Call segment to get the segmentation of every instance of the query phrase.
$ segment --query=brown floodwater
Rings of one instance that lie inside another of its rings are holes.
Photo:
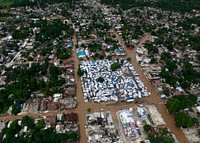
[[[166,104],[158,104],[162,102],[162,101],[158,94],[157,94],[156,90],[152,84],[148,80],[145,76],[144,73],[139,65],[136,60],[136,56],[135,52],[128,49],[122,40],[122,38],[115,32],[117,36],[118,41],[122,44],[124,48],[127,53],[127,56],[132,58],[131,62],[134,68],[139,75],[139,76],[141,80],[148,89],[149,92],[151,92],[151,96],[150,96],[146,98],[145,99],[147,103],[154,104],[157,108],[161,114],[163,118],[166,123],[167,126],[170,130],[176,137],[179,142],[182,143],[189,143],[189,142],[185,136],[181,129],[176,127],[174,117],[170,114],[169,114],[165,105]],[[142,38],[137,46],[141,46],[143,42],[144,42],[149,39],[150,35],[148,34]]]
[[[94,103],[90,102],[88,103],[84,102],[84,99],[81,84],[81,80],[77,73],[78,68],[79,64],[79,59],[76,53],[76,49],[75,46],[77,42],[76,36],[73,37],[74,48],[75,52],[74,50],[73,58],[75,62],[75,70],[76,92],[78,105],[77,108],[73,109],[56,112],[41,113],[35,114],[27,114],[31,117],[36,118],[44,116],[53,116],[59,113],[69,113],[73,112],[78,114],[79,115],[79,119],[78,123],[80,128],[80,143],[87,143],[87,138],[85,130],[86,118],[87,111],[89,108],[93,111],[100,111],[102,110],[111,111],[113,121],[117,128],[118,128],[118,122],[117,118],[116,113],[118,110],[130,108],[136,106],[137,106],[137,104],[131,103],[120,103],[112,102]],[[122,44],[127,54],[124,58],[130,57],[132,58],[131,63],[138,74],[141,80],[148,89],[149,92],[151,92],[151,96],[150,96],[141,100],[145,103],[142,104],[154,104],[157,108],[161,114],[165,121],[167,126],[170,130],[176,137],[179,142],[182,143],[189,143],[189,142],[183,133],[182,130],[176,127],[174,119],[172,115],[168,113],[165,104],[162,104],[162,100],[161,100],[152,84],[148,81],[139,65],[136,61],[136,55],[134,51],[127,49],[124,43],[119,35],[115,32],[117,36],[118,41]],[[24,116],[20,115],[16,116],[7,115],[7,116],[0,117],[0,120],[13,120],[20,119]],[[140,42],[137,46],[139,46],[144,42],[150,37],[150,35],[146,35],[146,36],[142,38]]]

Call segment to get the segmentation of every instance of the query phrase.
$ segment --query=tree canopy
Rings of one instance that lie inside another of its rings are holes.
[[[110,67],[112,71],[116,71],[117,69],[121,68],[121,65],[118,63],[114,63],[110,65],[112,66]]]
[[[190,108],[194,106],[197,102],[197,96],[191,94],[189,95],[184,95],[176,96],[173,98],[168,100],[166,104],[168,109],[170,113],[174,113],[178,112],[187,108]]]
[[[197,96],[193,95],[180,95],[168,100],[166,104],[169,112],[173,114],[174,114],[175,118],[176,124],[177,127],[181,127],[186,128],[191,127],[197,124],[198,124],[198,120],[195,118],[191,117],[187,114],[183,112],[184,110],[184,109],[193,107],[197,102]]]
[[[3,133],[7,136],[6,137],[2,142],[3,143],[59,143],[69,141],[78,141],[79,139],[79,134],[76,132],[60,133],[56,133],[54,129],[52,128],[44,129],[45,125],[44,120],[39,120],[37,124],[34,124],[34,120],[27,116],[25,116],[24,118],[23,116],[22,122],[23,126],[27,126],[31,131],[26,133],[22,133],[22,134],[19,133],[22,128],[23,127],[18,125],[18,120],[13,121],[8,129],[8,127],[7,127],[3,129]],[[16,139],[15,134],[19,134],[19,135]]]
[[[183,112],[180,112],[176,114],[175,117],[176,125],[177,127],[181,127],[185,128],[192,127],[197,124],[198,124],[198,119],[191,117],[187,114]]]
[[[7,75],[6,84],[5,88],[0,90],[0,113],[5,113],[11,105],[13,108],[12,114],[17,114],[21,109],[21,108],[20,104],[24,103],[28,98],[30,98],[31,93],[35,91],[39,91],[44,92],[45,96],[46,94],[50,95],[49,92],[52,94],[53,93],[58,92],[58,86],[62,85],[66,82],[64,78],[58,78],[59,74],[61,74],[62,70],[57,67],[53,65],[49,65],[48,63],[44,64],[41,65],[37,63],[33,63],[31,67],[18,67],[14,69],[7,69]],[[49,80],[45,83],[43,79],[39,79],[38,76],[47,76]]]

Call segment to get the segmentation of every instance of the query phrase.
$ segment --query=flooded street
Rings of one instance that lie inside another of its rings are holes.
[[[177,140],[181,143],[189,143],[185,135],[181,129],[176,127],[174,117],[169,113],[163,100],[159,96],[156,90],[149,80],[146,77],[143,71],[137,61],[136,56],[135,49],[131,50],[127,48],[124,42],[119,34],[118,34],[113,27],[113,33],[110,27],[103,29],[105,22],[105,28],[108,20],[109,22],[109,26],[113,26],[124,23],[119,21],[124,21],[129,18],[130,14],[129,13],[125,13],[119,17],[116,15],[112,9],[111,13],[108,7],[97,1],[90,6],[96,5],[96,9],[102,11],[102,15],[96,16],[94,14],[94,17],[89,15],[91,11],[90,7],[88,7],[89,11],[86,12],[78,10],[82,7],[73,7],[69,9],[69,17],[63,15],[62,10],[58,9],[54,10],[53,6],[51,6],[54,11],[53,17],[42,9],[39,2],[37,2],[38,6],[37,11],[44,13],[41,16],[51,20],[56,18],[58,13],[58,17],[64,21],[63,23],[67,23],[71,30],[72,26],[75,32],[77,27],[79,32],[80,32],[79,36],[83,38],[83,43],[86,42],[91,43],[93,37],[96,37],[97,41],[102,44],[105,49],[109,46],[114,46],[114,44],[109,45],[116,42],[106,42],[106,47],[101,43],[103,38],[103,41],[110,40],[109,37],[113,36],[111,40],[115,39],[115,34],[118,41],[124,49],[127,55],[125,56],[113,56],[113,58],[131,58],[131,63],[135,70],[138,74],[140,79],[151,94],[149,97],[142,97],[142,99],[135,99],[134,101],[138,103],[114,102],[100,102],[102,103],[85,102],[84,99],[83,92],[81,84],[81,78],[77,74],[79,67],[80,62],[77,53],[76,44],[77,46],[77,41],[76,32],[73,36],[73,54],[71,58],[73,59],[75,64],[74,69],[74,77],[76,85],[76,93],[77,107],[73,109],[69,109],[61,111],[47,112],[32,114],[34,113],[28,114],[14,116],[10,115],[0,116],[0,120],[11,120],[22,119],[26,115],[30,116],[32,118],[37,118],[45,116],[55,116],[58,114],[66,113],[64,114],[73,113],[77,113],[79,118],[78,122],[80,133],[80,143],[87,143],[87,137],[85,129],[86,121],[86,115],[89,110],[93,112],[98,111],[96,112],[105,111],[110,111],[112,115],[113,122],[119,132],[119,136],[124,143],[128,143],[125,138],[123,133],[121,131],[120,124],[116,112],[122,109],[134,108],[140,104],[147,105],[155,105],[158,110],[166,123],[166,125],[175,136]],[[35,62],[26,61],[21,63],[21,60],[19,60],[22,54],[22,50],[19,50],[12,58],[11,62],[5,64],[4,67],[10,67],[14,65],[30,65]],[[137,45],[137,47],[142,45],[145,42],[151,38],[151,34],[145,34],[142,38]],[[8,12],[8,9],[0,9],[0,12],[4,13]],[[139,19],[134,18],[134,21],[138,20],[139,21],[144,19],[143,17],[139,17]],[[91,3],[91,0],[87,0],[83,3]],[[91,32],[88,35],[84,33],[87,30]],[[64,37],[62,43],[64,43],[65,38],[63,34],[59,37]],[[69,37],[71,46],[71,36],[67,37],[66,42]],[[98,18],[103,18],[96,21],[94,19]],[[64,29],[62,33],[68,33]],[[82,4],[85,10],[87,7]],[[36,32],[38,31],[37,29],[42,29],[36,27]],[[87,37],[87,36],[91,37],[91,41]],[[141,28],[142,30],[144,26],[142,24]],[[160,30],[157,27],[155,31]],[[98,14],[97,11],[93,11],[93,12]],[[92,26],[96,25],[93,30]],[[164,23],[162,27],[166,27]],[[30,40],[26,40],[24,43],[28,41],[30,42]],[[58,57],[54,61],[57,62]],[[100,86],[97,85],[99,91]],[[93,92],[98,96],[97,92]],[[68,7],[64,10],[68,10],[69,5]],[[56,55],[59,52],[55,51]],[[108,18],[106,21],[102,20]],[[100,34],[104,32],[107,34]],[[70,12],[74,10],[74,13]],[[15,15],[12,12],[11,15]],[[104,29],[110,29],[107,31]],[[49,76],[45,77],[49,79]],[[54,63],[53,59],[51,62]],[[83,24],[85,26],[80,26]],[[10,18],[7,20],[10,21]],[[116,12],[118,13],[116,8]],[[110,15],[113,13],[114,15]],[[59,40],[62,38],[58,38]],[[34,44],[35,40],[32,44]],[[128,22],[131,23],[132,21]],[[65,66],[62,67],[66,68]],[[147,11],[150,12],[150,10]]]
[[[127,54],[127,57],[131,57],[132,58],[131,62],[134,68],[139,75],[139,76],[141,80],[148,89],[149,92],[151,92],[151,96],[150,96],[147,98],[146,99],[145,97],[146,103],[153,104],[155,105],[161,114],[164,120],[165,121],[167,126],[170,130],[176,136],[177,140],[181,143],[189,143],[189,142],[182,131],[182,130],[176,127],[174,117],[170,114],[169,114],[165,105],[166,104],[158,104],[163,101],[161,99],[157,93],[154,87],[148,80],[145,76],[142,70],[136,60],[136,56],[135,52],[132,51],[128,49],[124,43],[119,35],[115,32],[117,36],[118,41],[122,44]],[[147,40],[150,36],[151,35],[146,35],[146,36],[142,38],[142,39],[137,46],[141,46],[143,42]]]
[[[87,143],[87,138],[85,130],[86,118],[86,114],[89,108],[93,111],[100,111],[102,110],[111,111],[112,116],[114,124],[116,125],[117,129],[119,129],[119,124],[117,118],[116,112],[119,110],[123,109],[132,108],[138,104],[130,103],[124,103],[108,102],[100,103],[84,102],[84,99],[81,84],[81,80],[79,76],[78,77],[77,72],[79,65],[79,59],[76,53],[76,46],[75,48],[77,41],[75,34],[73,37],[74,49],[73,58],[75,62],[75,74],[77,102],[78,103],[77,108],[73,109],[56,112],[41,113],[35,114],[27,114],[31,117],[35,118],[45,116],[53,116],[59,113],[68,113],[73,112],[78,114],[79,118],[78,125],[79,123],[80,131],[80,143]],[[158,109],[165,121],[171,132],[176,136],[177,140],[181,143],[189,143],[185,136],[181,130],[175,126],[175,122],[173,116],[168,113],[165,104],[163,104],[155,89],[151,83],[146,78],[136,60],[136,56],[135,52],[132,51],[126,48],[126,47],[120,36],[115,32],[116,35],[118,40],[123,46],[127,54],[128,55],[123,57],[125,58],[130,57],[132,58],[131,62],[134,68],[137,72],[138,73],[141,80],[148,89],[149,92],[151,92],[151,96],[138,100],[143,102],[145,102],[141,104],[154,104]],[[11,120],[20,119],[24,116],[15,116],[7,115],[9,116],[0,117],[0,120]],[[138,45],[139,46],[145,41],[148,39],[150,35],[146,35],[140,42]],[[123,136],[122,139],[123,141]]]

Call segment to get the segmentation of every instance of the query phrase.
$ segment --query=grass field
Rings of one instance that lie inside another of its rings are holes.
[[[0,0],[0,6],[4,6],[8,7],[14,3],[16,1],[14,0]]]

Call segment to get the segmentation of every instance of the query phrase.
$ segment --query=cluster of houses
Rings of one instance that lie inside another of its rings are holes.
[[[33,119],[34,120],[34,124],[36,125],[41,124],[39,125],[44,124],[43,130],[50,128],[53,128],[56,134],[57,133],[61,133],[65,134],[73,132],[79,132],[79,128],[77,123],[78,121],[78,115],[75,113],[70,113],[68,114],[58,114],[55,116],[45,116]],[[29,127],[29,125],[23,123],[23,119],[16,120],[17,122],[17,126],[19,126],[18,130],[19,129],[20,129],[15,135],[15,137],[18,137],[25,134],[29,133],[31,129],[31,127]],[[1,131],[6,128],[10,129],[9,128],[14,125],[11,124],[16,121],[9,121],[5,120],[7,121],[1,121],[0,124],[0,141],[1,141],[6,138],[6,135]]]
[[[88,3],[84,3],[83,6],[79,6],[74,12],[72,12],[73,17],[77,19],[77,24],[76,22],[74,26],[76,33],[77,31],[78,47],[78,51],[77,53],[79,57],[86,57],[88,58],[93,57],[98,54],[99,55],[105,57],[110,55],[115,56],[122,56],[126,55],[126,53],[123,48],[117,40],[115,35],[112,29],[112,25],[116,20],[117,16],[108,15],[106,12],[104,16],[104,11],[107,11],[105,6],[97,4],[92,3],[94,2],[90,2]],[[95,43],[99,45],[100,46],[96,50],[92,50],[92,48],[96,48],[95,46],[91,48],[87,48],[94,43]],[[100,8],[105,10],[101,11]],[[98,19],[94,18],[98,16]],[[84,8],[87,7],[87,9]]]
[[[110,50],[112,47],[105,44],[105,45],[102,46],[106,48],[104,49],[103,49],[102,49],[97,52],[96,53],[94,52],[89,51],[89,49],[87,48],[83,48],[80,46],[78,46],[82,48],[78,48],[77,53],[78,57],[81,58],[88,58],[95,57],[95,54],[97,53],[102,56],[104,57],[111,56],[125,56],[126,54],[126,53],[123,48],[120,44],[118,44],[116,50],[115,48],[113,52],[112,49],[110,52]],[[109,51],[108,53],[105,49],[110,49],[109,50]],[[87,47],[87,45],[84,45],[84,47]],[[99,42],[97,43],[101,43],[103,42]]]
[[[36,113],[51,112],[59,111],[63,110],[76,108],[77,104],[77,102],[74,97],[68,96],[62,94],[58,94],[59,93],[55,94],[52,94],[54,95],[47,97],[42,96],[44,95],[35,95],[38,97],[30,98],[29,100],[23,107],[22,112],[20,114],[34,113],[35,115]]]
[[[180,70],[181,66],[185,58],[188,58],[190,63],[195,70],[200,71],[200,64],[198,58],[199,52],[193,48],[190,43],[190,38],[179,35],[187,35],[189,32],[191,36],[195,36],[199,34],[199,29],[200,29],[199,25],[194,23],[187,26],[190,30],[189,31],[185,29],[183,25],[189,22],[186,20],[191,19],[198,18],[200,14],[198,10],[194,10],[191,12],[182,13],[164,10],[156,8],[148,7],[142,8],[134,8],[128,11],[126,11],[122,14],[126,17],[128,16],[129,23],[133,26],[137,23],[139,24],[144,32],[149,33],[142,25],[149,25],[145,27],[152,27],[152,34],[146,40],[146,42],[151,43],[158,49],[158,53],[154,54],[147,50],[144,45],[138,47],[137,46],[135,50],[137,54],[136,58],[144,72],[146,76],[153,84],[162,98],[166,98],[167,95],[163,94],[164,89],[169,88],[171,96],[185,94],[186,92],[189,93],[199,95],[200,87],[200,83],[192,83],[192,85],[186,89],[183,89],[178,82],[175,88],[166,83],[165,84],[165,80],[160,78],[160,74],[161,70],[165,64],[165,61],[161,59],[161,53],[170,53],[173,61],[180,63],[178,67],[177,74]],[[137,45],[139,40],[146,36],[145,34],[140,36],[136,39],[132,37],[129,33],[128,35],[124,35],[126,43]],[[163,29],[171,32],[168,32],[163,35],[162,32]],[[162,35],[165,42],[160,42],[160,37],[162,40]],[[152,56],[157,61],[152,63]],[[169,48],[171,44],[172,49]],[[158,34],[155,36],[156,31]],[[136,41],[133,43],[131,42]]]
[[[141,67],[144,72],[145,75],[149,81],[151,81],[154,86],[159,94],[161,98],[167,98],[167,97],[163,92],[164,89],[169,88],[171,92],[172,95],[178,95],[185,94],[186,92],[180,85],[179,83],[176,84],[176,88],[173,87],[168,84],[163,82],[164,81],[160,76],[161,71],[163,66],[163,63],[160,56],[162,52],[169,52],[166,48],[160,47],[158,47],[159,53],[156,57],[157,60],[161,62],[157,63],[151,63],[151,59],[148,54],[148,50],[142,46],[136,48],[136,58]],[[194,84],[190,87],[189,92],[192,94],[198,94],[199,84]],[[175,52],[178,50],[175,50],[169,53],[172,55],[175,55],[177,53],[181,54],[179,52]],[[152,36],[148,39],[154,39],[154,36]],[[175,60],[176,56],[172,59]]]
[[[58,66],[58,67],[62,69],[64,68],[67,71],[58,76],[61,78],[65,79],[65,83],[64,84],[60,86],[60,88],[63,93],[55,93],[49,96],[45,96],[43,93],[39,92],[34,92],[31,94],[29,99],[25,103],[20,105],[21,107],[21,112],[18,114],[36,113],[49,112],[62,111],[60,110],[71,109],[76,108],[77,104],[76,97],[76,85],[74,77],[74,61],[72,60],[65,60],[63,63],[58,65],[55,62],[54,64]],[[41,79],[44,79],[45,83],[48,79],[48,76],[42,76]],[[11,114],[11,110],[8,110],[7,114]],[[6,82],[6,79],[3,75],[2,78],[3,80],[4,78]]]
[[[85,128],[88,139],[88,143],[97,143],[113,142],[122,143],[120,140],[117,129],[116,128],[114,124],[112,119],[111,112],[109,111],[104,111],[102,112],[95,112],[87,113],[86,115],[86,119],[87,119]]]
[[[146,139],[144,138],[146,137],[142,130],[142,126],[141,126],[142,124],[138,121],[140,120],[135,120],[133,113],[132,108],[128,109],[123,109],[118,111],[117,114],[117,115],[120,125],[122,128],[123,133],[128,143],[129,142],[139,142]]]
[[[119,122],[120,128],[127,142],[135,142],[140,143],[138,142],[144,141],[147,143],[151,142],[148,139],[147,134],[144,129],[145,124],[146,125],[150,125],[152,128],[150,132],[154,135],[159,129],[163,129],[167,128],[166,125],[166,124],[161,115],[157,109],[154,105],[139,105],[141,106],[136,106],[133,108],[128,109],[124,109],[117,111],[117,117]],[[168,131],[167,137],[168,136],[174,138],[176,142],[178,142],[173,134]]]
[[[143,7],[139,8],[133,8],[126,11],[123,11],[121,17],[123,17],[125,22],[120,22],[121,18],[116,18],[114,23],[115,28],[118,33],[123,35],[122,37],[126,44],[128,48],[136,47],[135,52],[136,50],[137,55],[136,59],[140,64],[147,77],[153,84],[162,98],[167,98],[163,92],[166,88],[170,88],[170,95],[179,95],[188,92],[192,94],[199,94],[200,88],[200,83],[194,83],[185,91],[177,82],[177,87],[175,88],[164,82],[165,80],[160,78],[160,73],[163,66],[165,62],[161,58],[161,54],[164,52],[170,53],[173,61],[180,62],[179,66],[181,66],[186,56],[189,60],[189,62],[195,70],[200,71],[200,64],[198,59],[199,53],[196,49],[192,48],[192,44],[190,43],[190,39],[187,35],[189,31],[191,36],[198,36],[200,27],[194,19],[198,19],[200,15],[198,10],[194,10],[191,12],[182,13],[164,10],[156,8],[148,7]],[[154,54],[146,49],[143,45],[139,47],[137,45],[142,38],[147,37],[145,42],[151,43],[158,49],[158,53]],[[188,23],[188,19],[193,20],[193,24],[187,26],[187,28],[190,28],[188,32],[185,28],[183,24]],[[104,7],[101,8],[110,16],[115,15],[112,8],[109,10],[104,10]],[[157,61],[152,64],[152,58]],[[146,33],[151,33],[152,35],[147,36]],[[140,28],[139,33],[137,28],[139,25]],[[135,33],[139,35],[135,37]],[[180,71],[182,67],[178,67]],[[119,8],[114,10],[119,11]],[[172,47],[172,50],[168,50]],[[164,29],[166,31],[163,33]]]
[[[166,124],[161,115],[158,111],[157,108],[153,105],[144,105],[146,106],[137,107],[136,110],[137,115],[141,120],[145,122],[145,124],[146,124],[156,127],[162,126],[166,126]]]
[[[0,65],[4,64],[9,67],[15,64],[19,64],[29,62],[31,58],[31,62],[43,62],[45,58],[49,58],[51,61],[55,61],[59,60],[56,53],[56,49],[48,50],[50,46],[54,47],[60,43],[64,48],[68,49],[72,48],[72,36],[65,36],[65,31],[61,36],[56,39],[49,40],[48,45],[46,41],[40,42],[37,38],[37,34],[40,33],[42,28],[39,23],[44,23],[45,19],[49,23],[58,18],[64,23],[67,21],[67,18],[61,17],[54,18],[59,13],[54,11],[58,10],[59,5],[50,5],[43,9],[36,6],[30,7],[15,7],[10,9],[8,13],[9,17],[6,17],[5,22],[0,22],[0,33],[5,36],[0,38],[0,46],[3,54],[0,55]],[[11,28],[11,26],[15,30],[10,32],[7,29]],[[14,31],[18,31],[20,32],[15,32],[19,35],[15,35]]]
[[[81,78],[84,97],[85,102],[90,102],[90,101],[94,102],[111,101],[123,101],[130,102],[134,101],[135,98],[140,98],[143,96],[145,97],[150,95],[150,94],[147,90],[147,89],[139,78],[138,75],[130,63],[125,59],[119,59],[119,61],[115,59],[111,60],[107,60],[91,61],[82,61],[80,62],[80,66],[81,70],[85,71],[83,76]],[[112,71],[111,66],[113,63],[117,63],[118,62],[121,64],[121,68],[115,71]],[[103,82],[99,82],[97,78],[103,78]]]
[[[164,134],[167,136],[172,138],[178,143],[178,142],[174,134],[170,132],[169,128],[167,127],[165,122],[162,116],[159,112],[157,108],[156,109],[155,105],[140,105],[135,108],[135,114],[134,114],[137,119],[140,120],[144,127],[144,125],[149,125],[151,126],[151,130],[150,132],[154,135],[158,132],[159,132],[160,129],[165,129],[167,130],[167,134]]]
[[[66,60],[62,60],[58,58],[57,48],[60,47],[71,50],[73,46],[72,36],[66,36],[66,32],[62,31],[60,36],[55,39],[46,38],[49,40],[43,42],[37,41],[36,35],[41,31],[42,27],[38,26],[45,22],[50,23],[55,19],[60,19],[63,23],[72,27],[76,33],[78,41],[77,47],[77,54],[79,58],[97,58],[102,59],[109,56],[124,56],[126,53],[114,34],[113,28],[122,36],[128,48],[132,48],[139,43],[140,39],[144,37],[141,33],[152,33],[146,40],[154,46],[158,48],[158,53],[153,55],[157,62],[152,63],[152,53],[147,50],[144,45],[135,48],[136,58],[146,76],[153,84],[157,90],[161,98],[165,98],[164,89],[169,88],[171,95],[178,95],[188,93],[200,95],[200,83],[194,83],[185,91],[178,82],[175,88],[165,83],[165,79],[161,79],[160,74],[165,62],[161,58],[162,53],[170,53],[172,60],[181,64],[187,56],[195,70],[200,71],[199,52],[193,49],[190,44],[184,45],[184,41],[189,44],[189,40],[185,33],[188,33],[180,23],[185,21],[186,19],[200,16],[199,11],[194,10],[190,13],[183,14],[149,7],[135,8],[125,11],[120,15],[117,9],[112,7],[108,7],[95,1],[84,1],[77,5],[66,6],[65,4],[57,4],[49,5],[44,9],[39,6],[11,8],[5,22],[0,22],[0,89],[6,85],[6,80],[4,66],[8,67],[26,65],[30,67],[32,63],[44,63],[48,58],[48,62],[53,64],[58,67],[67,69],[67,72],[59,76],[59,78],[64,78],[67,82],[59,88],[64,92],[53,94],[48,97],[33,93],[28,101],[22,105],[22,112],[19,114],[51,112],[74,108],[77,106],[76,95],[76,87],[74,75],[74,61],[70,59]],[[80,61],[80,69],[85,72],[81,78],[81,83],[85,102],[95,102],[118,101],[133,102],[135,98],[149,97],[149,93],[131,64],[125,59],[112,59],[114,60]],[[154,105],[138,106],[135,112],[130,109],[124,109],[117,112],[117,116],[124,135],[128,142],[139,142],[147,139],[142,127],[146,124],[153,126],[154,129],[158,127],[166,126],[164,120]],[[116,128],[113,123],[111,112],[96,112],[87,114],[86,132],[89,143],[104,142],[121,142]],[[53,127],[57,133],[78,132],[78,116],[74,112],[66,115],[60,114],[56,116],[49,116],[42,118],[38,118],[34,120],[36,125],[40,119],[45,121],[45,128]],[[169,50],[166,44],[157,42],[160,38],[153,33],[161,29],[171,30],[162,35],[165,41],[172,39],[173,50]],[[2,128],[9,127],[12,121],[0,122],[0,141],[5,137],[2,132]],[[200,28],[198,24],[192,24],[190,31],[190,35],[199,35]],[[23,125],[20,119],[17,124],[22,127],[21,131],[16,136],[29,131],[28,127]],[[199,106],[187,112],[192,116],[197,113],[199,117],[200,110]],[[9,31],[13,28],[21,36],[26,35],[26,37],[18,40],[13,33]],[[120,64],[120,68],[116,70],[112,70],[112,65],[116,63]],[[68,16],[62,16],[67,7]],[[43,79],[47,81],[47,77],[44,75]],[[181,42],[183,45],[178,45]]]
[[[62,97],[62,94],[54,94],[53,99],[51,98],[53,97],[46,98],[48,99],[43,99],[43,102],[42,100],[41,105],[39,111],[55,111],[67,109],[75,108],[77,104],[77,103],[73,98],[67,97]]]
[[[45,22],[51,23],[55,19],[60,19],[64,24],[68,25],[67,21],[65,17],[59,17],[55,18],[58,12],[59,3],[54,5],[50,5],[43,9],[37,6],[29,7],[15,7],[10,9],[6,18],[5,22],[0,22],[0,31],[1,35],[0,42],[0,88],[4,88],[7,83],[6,78],[6,70],[4,70],[5,67],[20,66],[24,66],[31,67],[35,63],[43,64],[47,61],[60,69],[58,70],[67,70],[60,75],[59,74],[59,78],[65,79],[66,83],[59,87],[63,92],[62,94],[55,94],[48,97],[45,97],[39,93],[33,93],[30,98],[25,104],[21,105],[22,109],[22,114],[29,113],[35,113],[49,111],[59,111],[65,109],[75,108],[77,104],[76,99],[76,91],[74,73],[74,62],[71,58],[65,59],[60,59],[58,56],[57,46],[61,47],[68,50],[72,50],[73,45],[72,39],[72,35],[67,37],[63,31],[60,36],[55,39],[50,39],[42,42],[37,39],[37,34],[41,32],[42,26],[38,23],[46,23]],[[44,75],[37,78],[43,80],[46,82],[50,80],[48,75]],[[17,33],[20,33],[17,38],[14,34],[13,36],[14,31],[20,31]],[[25,38],[22,34],[27,32],[29,33]],[[11,26],[14,30],[10,32],[8,30]],[[10,23],[9,21],[12,19]],[[24,31],[22,30],[27,29]]]

